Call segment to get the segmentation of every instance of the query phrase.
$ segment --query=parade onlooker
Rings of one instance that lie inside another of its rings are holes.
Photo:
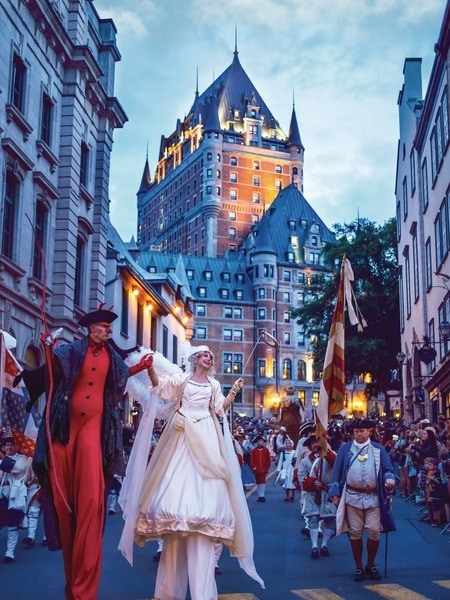
[[[13,438],[8,436],[3,438],[2,443],[2,449],[4,456],[0,463],[0,527],[7,526],[7,545],[3,563],[10,563],[14,561],[15,555],[15,549],[17,545],[19,534],[19,526],[23,520],[27,509],[27,485],[31,477],[31,459],[24,455],[19,453],[15,442]]]
[[[355,419],[350,428],[353,434],[353,441],[344,443],[339,449],[332,474],[328,497],[337,507],[337,534],[348,531],[352,552],[356,567],[354,581],[362,581],[367,577],[373,580],[378,580],[382,577],[375,564],[376,557],[379,546],[381,529],[386,532],[395,528],[389,518],[386,494],[395,493],[395,475],[390,461],[384,447],[370,439],[370,434],[374,424],[369,419]],[[364,569],[363,562],[363,532],[366,527],[368,531],[367,550],[367,561]]]
[[[424,462],[422,476],[424,480],[423,483],[428,514],[427,522],[433,527],[437,527],[440,525],[441,515],[442,493],[442,489],[441,474],[438,468],[439,461],[437,458],[427,457]]]
[[[336,453],[330,449],[324,457],[320,457],[319,444],[314,435],[305,440],[304,445],[309,451],[308,455],[304,457],[300,463],[298,474],[299,481],[304,492],[303,509],[303,515],[307,518],[312,548],[310,557],[315,560],[321,556],[329,557],[328,540],[334,535],[336,528],[336,506],[328,500],[328,486],[331,480],[332,468],[336,458]],[[318,548],[319,528],[319,521],[322,521],[322,543],[320,552]]]
[[[257,502],[266,502],[265,495],[266,477],[271,465],[271,459],[269,451],[265,445],[265,441],[262,436],[258,436],[254,441],[258,444],[252,451],[250,458],[250,467],[254,475],[258,490],[258,498]]]

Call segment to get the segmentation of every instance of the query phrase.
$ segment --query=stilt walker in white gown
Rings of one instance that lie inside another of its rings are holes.
[[[143,476],[139,476],[143,466],[141,452],[145,455],[146,447],[140,442],[149,437],[151,405],[157,398],[150,401],[137,435],[119,500],[122,506],[126,522],[119,547],[131,563],[132,539],[142,546],[146,541],[163,538],[164,543],[157,574],[155,593],[155,600],[185,600],[189,588],[192,600],[216,600],[218,596],[214,574],[215,568],[215,543],[220,542],[229,548],[231,555],[237,557],[242,568],[263,586],[253,563],[253,534],[247,505],[242,488],[239,465],[236,458],[225,412],[243,385],[242,377],[236,381],[227,397],[223,395],[218,381],[213,377],[214,357],[207,346],[193,347],[189,359],[191,369],[188,373],[178,372],[165,377],[157,376],[158,356],[148,371],[153,386],[152,395],[174,404],[174,408]],[[223,416],[223,432],[216,416]]]

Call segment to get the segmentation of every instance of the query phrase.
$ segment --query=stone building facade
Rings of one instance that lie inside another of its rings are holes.
[[[434,49],[435,57],[426,93],[422,98],[421,58],[407,58],[404,64],[404,82],[398,98],[400,131],[397,160],[396,191],[401,328],[401,342],[405,360],[402,366],[403,405],[404,413],[409,420],[424,415],[435,420],[440,412],[450,417],[450,324],[450,155],[449,151],[450,131],[449,113],[450,35],[450,3],[447,2],[439,35]]]

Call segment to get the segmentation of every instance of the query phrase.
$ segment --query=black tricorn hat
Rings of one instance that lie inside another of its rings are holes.
[[[299,433],[300,437],[306,436],[307,435],[315,430],[315,424],[312,422],[305,422],[300,426]]]
[[[264,437],[262,435],[258,435],[253,439],[253,443],[257,443],[260,439],[261,440],[265,441]]]
[[[309,437],[303,442],[303,446],[307,446],[307,447],[311,446],[311,444],[318,441],[315,436],[316,435],[313,435]]]
[[[348,430],[352,431],[356,428],[357,429],[371,429],[375,427],[375,423],[371,420],[367,418],[356,418],[358,419],[354,419],[348,426]]]
[[[1,446],[3,446],[7,444],[8,443],[17,444],[12,436],[7,436],[1,439]]]
[[[114,313],[111,309],[103,309],[104,303],[102,303],[97,310],[86,314],[78,322],[78,324],[83,327],[88,327],[91,325],[98,323],[111,323],[118,318],[118,315]]]

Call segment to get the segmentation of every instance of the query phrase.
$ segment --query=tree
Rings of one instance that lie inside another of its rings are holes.
[[[396,220],[391,219],[381,226],[366,219],[358,219],[349,224],[338,224],[333,226],[337,241],[325,244],[324,251],[325,263],[334,269],[333,277],[321,280],[311,281],[307,289],[303,306],[292,310],[292,315],[304,328],[305,334],[313,338],[314,368],[318,374],[322,369],[337,293],[340,274],[340,266],[344,255],[350,260],[355,278],[353,287],[359,307],[368,325],[362,333],[358,333],[355,326],[351,326],[346,318],[345,347],[346,377],[348,383],[356,376],[370,374],[373,381],[366,393],[374,395],[389,388],[390,370],[397,366],[396,355],[400,347],[398,287],[396,245]]]

